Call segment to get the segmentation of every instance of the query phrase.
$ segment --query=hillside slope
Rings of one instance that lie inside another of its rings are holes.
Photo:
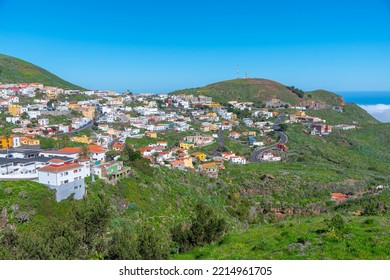
[[[320,102],[332,106],[337,106],[343,104],[343,100],[341,96],[327,91],[321,90],[304,93],[302,98],[282,84],[271,80],[263,79],[236,79],[232,80],[224,81],[197,88],[180,90],[172,92],[173,95],[184,94],[191,94],[196,96],[203,95],[213,97],[213,101],[225,103],[231,100],[245,101],[250,102],[260,102],[264,104],[265,102],[275,98],[279,99],[292,105],[299,105],[302,103]]]
[[[20,59],[6,55],[0,54],[0,83],[29,83],[36,82],[41,83],[45,85],[58,87],[66,89],[82,89],[81,87],[73,84],[64,80],[42,68],[30,63]]]

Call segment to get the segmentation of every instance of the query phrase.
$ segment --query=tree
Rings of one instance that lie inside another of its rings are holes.
[[[279,130],[283,132],[285,132],[287,130],[288,126],[285,124],[279,124]]]
[[[336,234],[334,235],[339,236],[343,234],[346,228],[346,225],[344,220],[339,214],[335,214],[330,220],[326,220],[325,222],[328,227],[328,231],[331,233]]]
[[[217,216],[212,208],[208,206],[203,203],[198,203],[195,207],[194,211],[195,215],[191,221],[191,224],[189,225],[180,224],[175,226],[171,231],[172,237],[172,241],[176,242],[178,246],[178,251],[183,252],[187,251],[196,246],[207,244],[220,240],[227,228],[227,224],[225,219]]]
[[[56,100],[54,99],[50,99],[47,103],[47,107],[49,108],[53,108],[53,106],[56,102]]]
[[[73,206],[73,211],[75,219],[75,225],[77,230],[81,233],[82,237],[82,241],[89,247],[93,246],[94,241],[99,239],[107,229],[108,223],[111,216],[110,203],[107,197],[103,193],[99,193],[97,197],[85,199],[81,201]]]
[[[155,260],[168,259],[169,254],[168,249],[162,241],[161,237],[157,235],[154,229],[149,226],[144,226],[141,230],[138,239],[138,252],[142,260]]]
[[[132,162],[133,162],[138,159],[141,159],[142,157],[140,152],[135,150],[131,144],[127,143],[125,143],[121,153],[121,157],[123,160],[125,164],[129,164]]]
[[[106,156],[106,160],[109,161],[113,161],[116,156],[118,156],[118,153],[114,151],[107,151],[105,155]]]
[[[20,117],[22,117],[20,118],[24,120],[28,119],[29,116],[28,116],[27,112],[23,112]]]
[[[70,139],[69,135],[66,134],[62,136],[58,139],[57,145],[59,148],[63,147],[67,147],[69,143]]]
[[[79,153],[79,157],[82,159],[88,159],[90,156],[89,148],[87,144],[83,144],[82,146],[81,144],[81,151]]]
[[[138,252],[137,243],[137,239],[135,235],[129,229],[125,227],[121,227],[121,228],[114,231],[112,235],[111,241],[110,241],[107,254],[107,258],[111,260],[131,260],[140,259],[141,257]]]

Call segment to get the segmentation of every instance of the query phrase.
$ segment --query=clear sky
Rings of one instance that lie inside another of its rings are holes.
[[[249,77],[259,77],[271,79],[307,90],[322,88],[337,91],[349,91],[390,90],[390,0],[329,0],[325,1],[305,0],[286,1],[282,0],[224,1],[215,0],[179,1],[170,0],[160,1],[133,1],[117,0],[105,1],[73,0],[62,1],[44,0],[27,1],[0,0],[0,53],[16,56],[45,68],[63,78],[72,82],[91,89],[113,89],[119,91],[129,89],[135,92],[165,92],[178,89],[205,85],[209,83],[235,78],[238,64],[241,77],[247,72]]]

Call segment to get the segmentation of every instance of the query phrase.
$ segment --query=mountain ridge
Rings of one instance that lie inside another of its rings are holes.
[[[289,87],[273,80],[258,78],[254,78],[250,79],[236,79],[223,81],[214,83],[201,87],[192,88],[179,90],[171,92],[170,94],[175,95],[181,94],[206,95],[212,97],[217,102],[225,103],[231,100],[258,102],[266,102],[273,98],[276,98],[295,106],[299,105],[302,101],[312,101],[323,102],[329,105],[337,106],[345,103],[343,97],[333,92],[320,89],[306,92],[293,87]]]
[[[52,73],[48,71],[43,68],[21,59],[3,54],[0,54],[0,83],[30,83],[37,82],[49,86],[59,87],[65,89],[85,89],[81,87],[64,80]]]

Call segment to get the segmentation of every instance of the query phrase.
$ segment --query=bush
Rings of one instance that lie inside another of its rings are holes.
[[[186,225],[180,224],[175,226],[171,231],[172,235],[172,239],[178,246],[178,252],[185,252],[196,246],[200,246],[214,242],[219,241],[222,237],[226,230],[227,226],[225,219],[219,217],[214,213],[212,208],[207,206],[202,203],[200,203],[195,206],[195,217],[191,221],[190,225]]]

